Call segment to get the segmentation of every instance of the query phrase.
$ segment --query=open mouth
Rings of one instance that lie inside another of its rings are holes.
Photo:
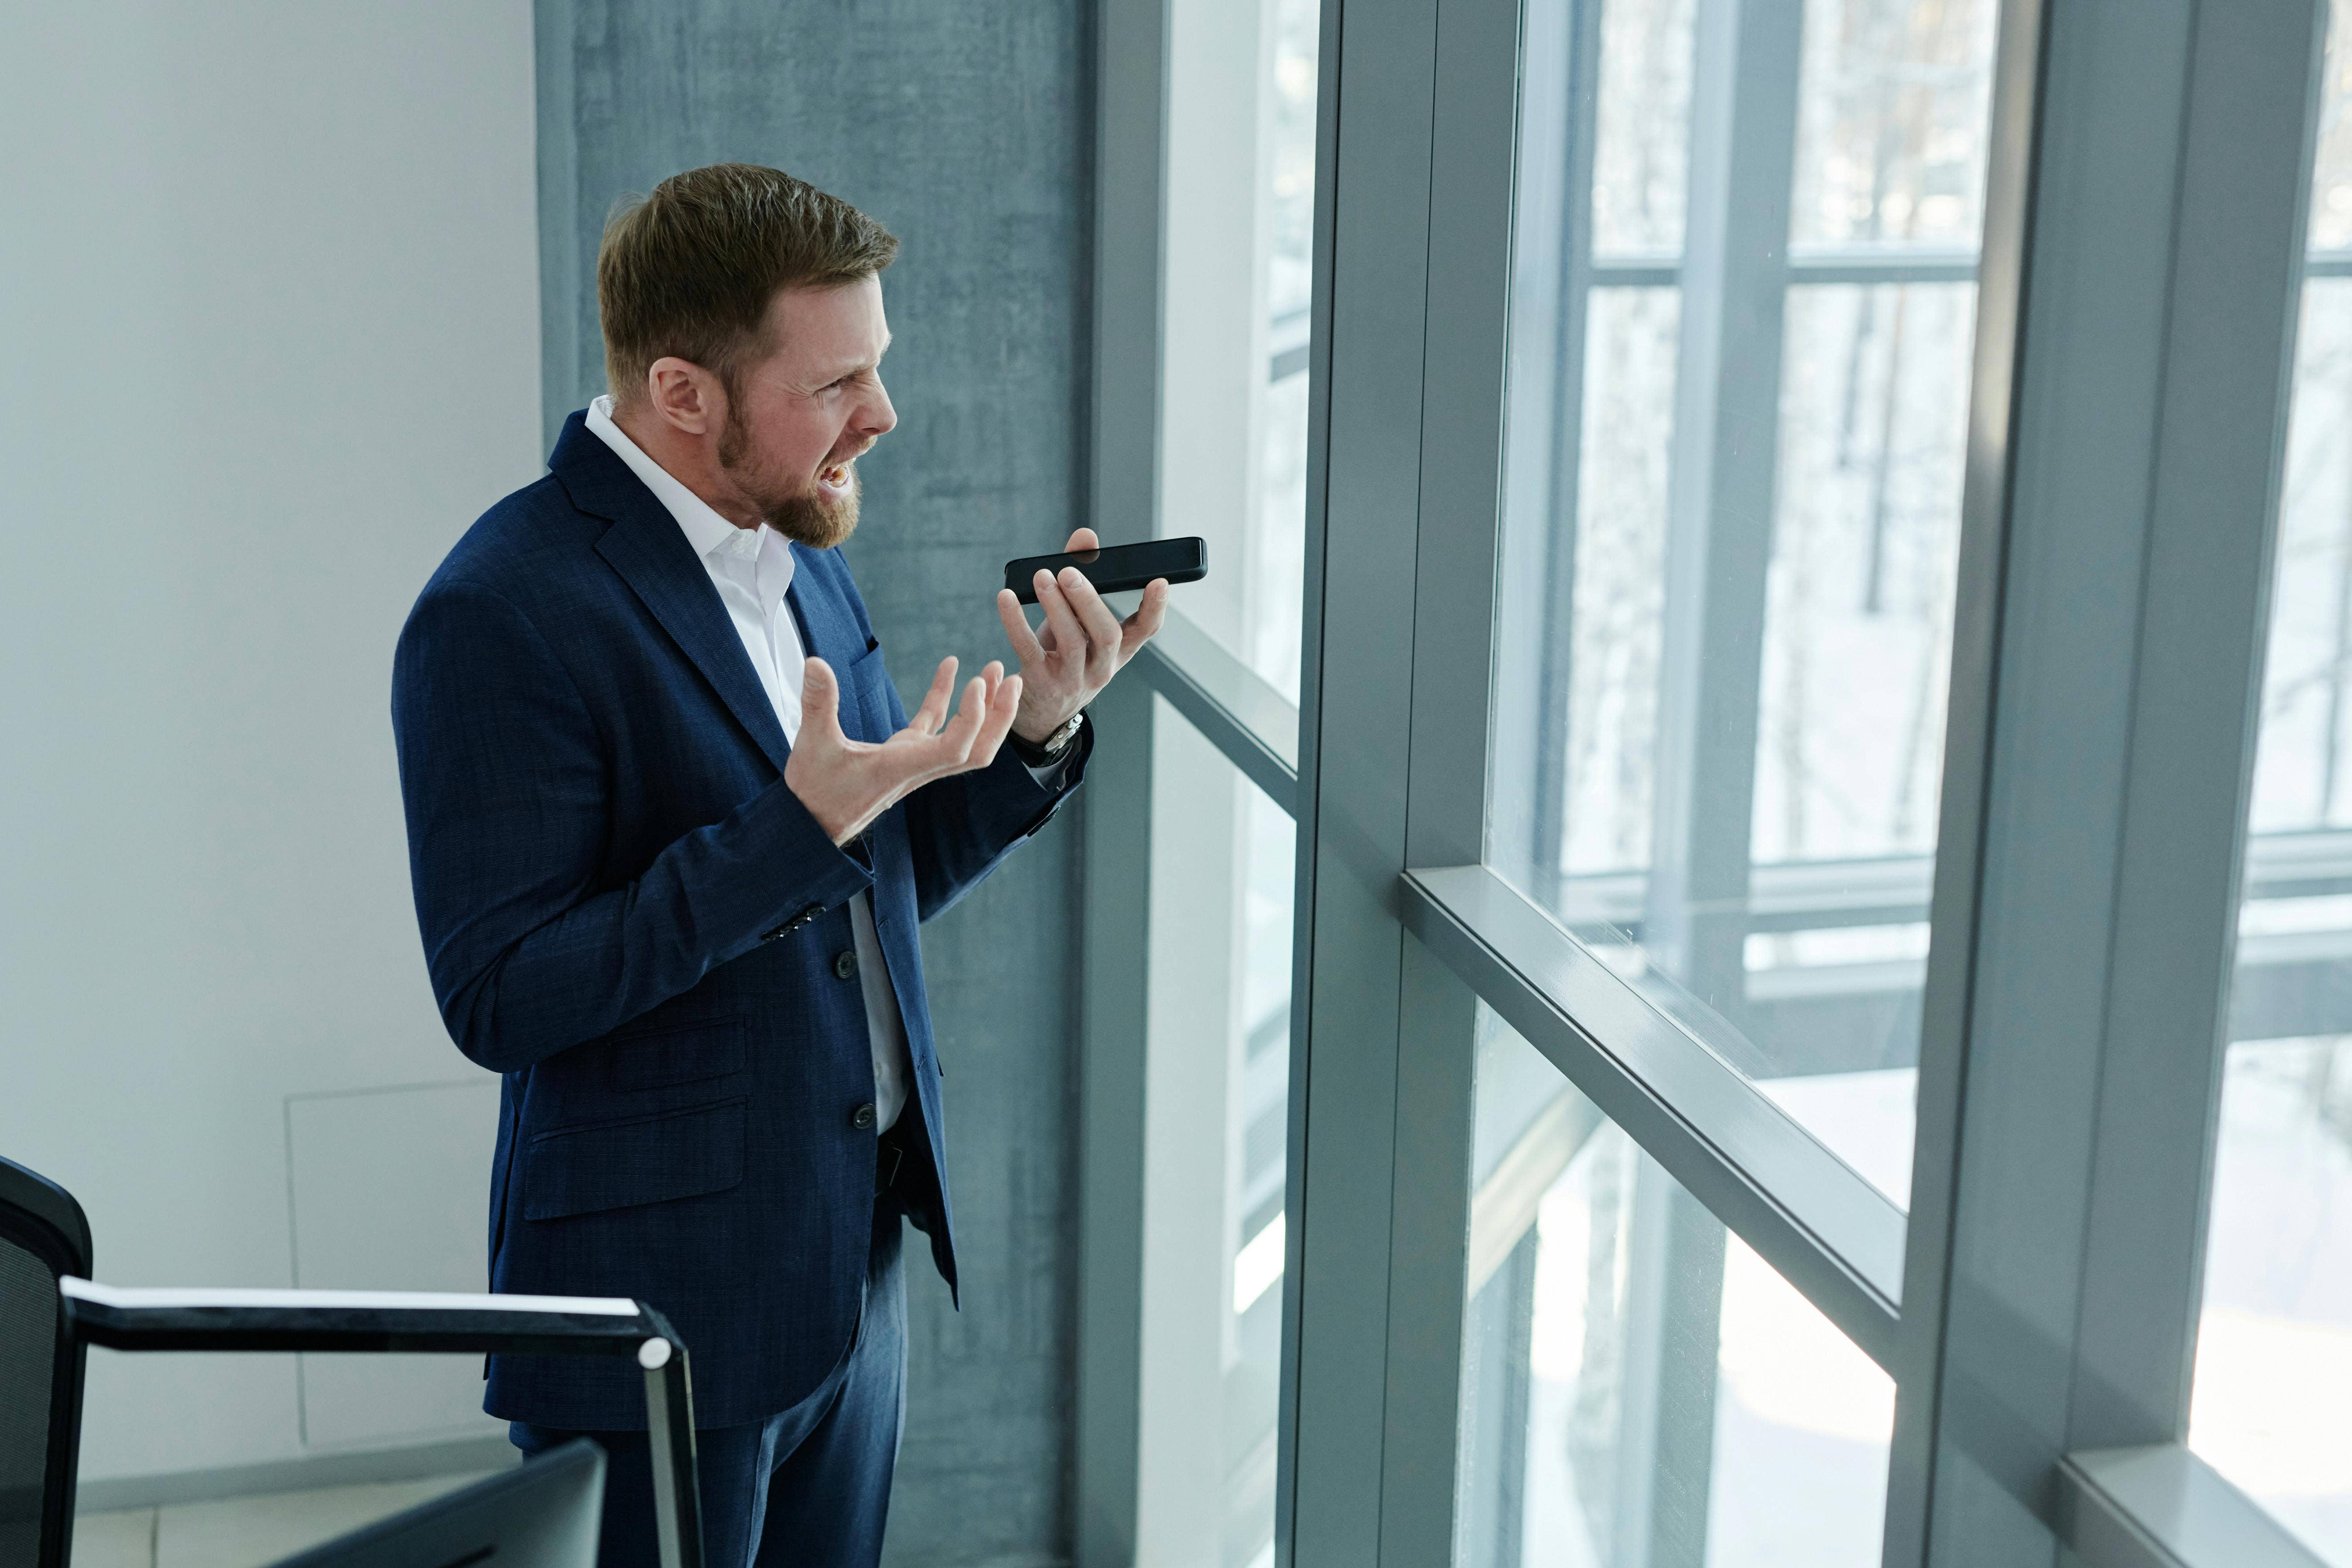
[[[841,497],[848,493],[854,485],[851,461],[830,465],[820,470],[816,477],[819,489],[830,499]]]

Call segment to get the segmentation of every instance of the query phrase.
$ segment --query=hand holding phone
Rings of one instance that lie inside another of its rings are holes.
[[[1201,581],[1206,574],[1205,541],[1198,536],[1145,542],[1128,545],[1071,550],[1063,553],[1018,559],[1005,563],[1005,585],[1023,605],[1038,603],[1034,578],[1039,570],[1056,576],[1066,567],[1078,571],[1099,595],[1143,588],[1157,578],[1173,584]]]
[[[1143,545],[1102,549],[1091,528],[1074,531],[1065,554],[1009,562],[1006,586],[997,595],[1000,616],[1020,662],[1023,688],[1012,732],[1032,744],[1044,744],[1079,713],[1159,628],[1164,617],[1171,581],[1194,581],[1205,574],[1205,552],[1199,539],[1150,542]],[[1142,604],[1122,622],[1102,600],[1102,593],[1143,587]],[[1022,605],[1033,602],[1045,609],[1044,624],[1033,630]]]

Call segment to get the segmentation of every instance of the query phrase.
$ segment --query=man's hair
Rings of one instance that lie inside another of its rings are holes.
[[[899,242],[878,223],[852,205],[777,169],[745,163],[719,163],[687,171],[661,182],[647,197],[624,199],[605,225],[598,256],[597,282],[608,383],[617,403],[642,396],[648,369],[660,357],[676,356],[709,370],[734,396],[736,373],[749,351],[766,349],[760,333],[768,306],[782,289],[844,285],[877,275],[894,259]]]

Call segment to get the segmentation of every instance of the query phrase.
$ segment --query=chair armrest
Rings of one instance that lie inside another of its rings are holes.
[[[648,1338],[675,1339],[656,1311],[627,1299],[292,1289],[122,1289],[67,1276],[58,1282],[68,1321],[85,1342],[126,1351],[291,1351],[635,1354]]]
[[[68,1276],[58,1280],[65,1320],[76,1341],[123,1351],[418,1352],[485,1352],[634,1356],[645,1373],[664,1568],[701,1568],[702,1555],[689,1370],[686,1348],[656,1310],[628,1299],[291,1289],[124,1289]]]

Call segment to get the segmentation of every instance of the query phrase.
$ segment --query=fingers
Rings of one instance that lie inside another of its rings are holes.
[[[958,661],[954,656],[949,656],[941,660],[931,684],[921,704],[909,720],[908,727],[921,735],[929,736],[937,732],[946,721],[948,706],[953,691]]]
[[[879,746],[840,741],[858,775],[858,799],[846,833],[835,835],[836,843],[858,831],[908,794],[937,778],[986,764],[992,761],[1018,702],[1022,683],[1018,675],[1007,676],[1001,662],[992,661],[963,685],[960,708],[952,719],[946,714],[958,661],[944,658],[924,702],[905,728]],[[828,669],[819,676],[820,662],[811,659],[808,679],[812,698],[821,684],[829,695],[834,689]],[[804,701],[804,732],[815,710]]]
[[[1048,647],[1056,653],[1075,653],[1083,658],[1087,645],[1087,638],[1076,611],[1065,592],[1060,579],[1042,571],[1038,574],[1036,590],[1040,605],[1045,610],[1046,633],[1052,639]],[[1068,575],[1081,583],[1084,579],[1072,571]]]
[[[1022,677],[1015,675],[1004,679],[996,690],[982,724],[968,755],[967,766],[971,768],[985,767],[992,762],[1017,715],[1023,687]]]
[[[1009,589],[1003,589],[997,595],[997,606],[1009,640],[1019,662],[1025,668],[1043,666],[1046,652],[1029,625],[1017,596]]]
[[[979,676],[967,682],[961,706],[954,719],[928,743],[924,781],[983,767],[992,762],[1016,715],[1024,683],[1020,675],[1003,676],[992,684]]]
[[[967,681],[959,710],[935,739],[935,764],[940,773],[961,771],[985,721],[989,704],[987,683],[978,676]]]
[[[1033,582],[1033,594],[1043,611],[1047,605],[1049,596],[1059,594],[1053,574],[1041,569],[1034,575]],[[1047,619],[1039,626],[1037,634],[1042,647],[1048,653],[1055,652],[1062,646],[1057,640],[1048,614]]]
[[[1098,537],[1093,529],[1082,526],[1072,532],[1065,548],[1065,552],[1074,552],[1099,548]]]
[[[1157,632],[1163,624],[1171,589],[1166,579],[1156,579],[1146,586],[1139,606],[1120,626],[1119,660],[1123,663]]]
[[[1084,628],[1087,645],[1086,660],[1090,679],[1107,679],[1115,669],[1122,640],[1120,625],[1090,581],[1073,568],[1065,568],[1058,582],[1065,597]]]
[[[803,741],[813,735],[822,740],[840,741],[843,737],[838,720],[839,688],[827,662],[820,658],[811,657],[804,661],[800,733]]]

